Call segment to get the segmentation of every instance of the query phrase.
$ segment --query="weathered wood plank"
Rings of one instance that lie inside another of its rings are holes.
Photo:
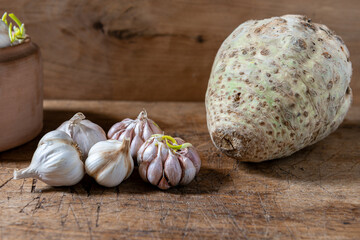
[[[10,1],[0,0],[0,9],[14,12],[27,23],[27,28],[34,41],[40,45],[44,59],[45,97],[55,99],[159,100],[188,101],[195,100],[199,101],[203,100],[213,60],[222,41],[241,23],[249,19],[259,19],[291,13],[306,14],[316,22],[324,23],[343,37],[350,50],[354,70],[352,86],[354,88],[355,102],[360,103],[360,82],[355,80],[360,78],[360,32],[358,28],[360,24],[360,1],[356,0],[339,1],[335,0],[322,0],[318,1],[306,0],[279,0],[275,1],[261,0],[229,0],[225,1],[221,0],[210,1],[204,0],[149,1],[139,0],[130,1],[124,0],[117,1],[105,0],[75,1],[41,1],[18,0]]]
[[[13,169],[24,167],[28,164],[39,138],[18,148],[0,154],[0,239],[22,239],[26,238],[47,239],[108,239],[131,238],[139,239],[152,237],[162,239],[204,238],[281,239],[357,239],[360,235],[360,151],[360,107],[352,107],[346,120],[337,131],[322,141],[287,158],[256,164],[238,162],[219,153],[212,144],[206,128],[204,103],[116,102],[112,101],[47,101],[45,103],[45,127],[43,133],[51,130],[78,111],[82,111],[92,120],[108,130],[113,123],[127,117],[135,117],[142,108],[146,108],[150,116],[169,134],[179,136],[191,142],[198,148],[203,164],[200,173],[190,185],[163,191],[143,182],[135,170],[130,178],[116,188],[105,188],[98,185],[89,177],[85,177],[82,182],[72,187],[51,188],[40,181],[12,179]]]

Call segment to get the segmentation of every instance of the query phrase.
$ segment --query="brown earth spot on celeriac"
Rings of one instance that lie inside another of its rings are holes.
[[[264,49],[262,50],[261,50],[260,54],[265,56],[269,55],[270,51],[268,49]]]
[[[328,81],[330,82],[327,84],[327,89],[330,90],[333,86],[333,82],[332,81]]]
[[[307,46],[306,42],[302,39],[298,39],[296,42],[296,43],[301,49],[305,50],[307,47]]]
[[[239,96],[241,96],[241,92],[237,92],[239,93],[235,94],[234,99],[234,101],[239,101],[241,97]]]
[[[335,78],[335,83],[337,83],[340,79],[339,75],[336,75]]]
[[[271,77],[271,74],[270,73],[266,73],[267,78],[268,77]]]
[[[325,57],[325,58],[330,59],[332,56],[327,52],[325,52],[321,54]]]

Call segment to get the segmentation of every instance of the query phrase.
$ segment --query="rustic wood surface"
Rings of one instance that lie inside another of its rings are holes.
[[[360,239],[360,106],[352,107],[345,121],[338,130],[322,141],[287,158],[257,164],[241,163],[229,158],[218,152],[212,144],[206,126],[204,103],[179,103],[99,101],[62,101],[46,100],[45,105],[45,117],[43,134],[55,128],[63,121],[69,118],[77,111],[83,111],[89,119],[101,125],[107,131],[112,124],[126,117],[136,117],[139,111],[145,107],[150,116],[169,134],[182,137],[196,146],[203,162],[199,175],[190,185],[163,191],[143,182],[135,169],[131,177],[119,186],[114,188],[105,188],[98,185],[90,177],[86,177],[78,184],[72,187],[62,187],[54,188],[34,179],[12,180],[13,168],[22,168],[28,165],[40,137],[18,148],[0,153],[0,239],[101,239],[140,238],[181,239],[188,238],[227,239],[231,238],[246,239]]]
[[[42,50],[44,61],[45,98],[59,99],[142,100],[203,101],[214,57],[223,40],[240,24],[249,19],[260,19],[292,13],[305,14],[317,22],[324,23],[341,36],[349,48],[354,70],[352,86],[354,91],[355,102],[360,103],[360,79],[360,0],[354,0],[270,0],[174,0],[170,1],[158,0],[147,1],[143,0],[98,0],[76,1],[70,0],[56,1],[34,0],[0,0],[0,10],[14,12],[26,23],[27,31]]]

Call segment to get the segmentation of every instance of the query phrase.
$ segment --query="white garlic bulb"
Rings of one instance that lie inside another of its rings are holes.
[[[85,162],[85,167],[87,174],[94,178],[101,185],[108,187],[113,187],[118,185],[130,176],[133,170],[134,166],[133,160],[130,153],[130,139],[124,139],[123,141],[113,140],[102,141],[97,143],[91,148],[89,152],[88,157]]]
[[[11,42],[9,36],[9,31],[8,27],[4,22],[0,20],[0,48],[4,48],[10,46],[11,46]]]
[[[86,119],[84,113],[78,112],[69,120],[61,124],[57,129],[66,132],[78,145],[85,160],[91,147],[96,143],[100,141],[104,141],[107,139],[104,130],[98,125]]]
[[[54,130],[44,135],[40,141],[29,166],[24,169],[14,171],[14,179],[35,178],[40,180],[51,186],[70,186],[79,182],[83,177],[85,173],[84,169],[84,165],[81,159],[81,154],[73,140],[63,131]]]

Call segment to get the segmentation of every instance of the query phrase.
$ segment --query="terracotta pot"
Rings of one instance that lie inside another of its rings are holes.
[[[30,39],[26,39],[23,43],[18,45],[4,48],[0,48],[0,151],[2,151],[18,146],[31,140],[39,134],[43,125],[43,93],[42,64],[40,51],[38,46],[32,43]]]

